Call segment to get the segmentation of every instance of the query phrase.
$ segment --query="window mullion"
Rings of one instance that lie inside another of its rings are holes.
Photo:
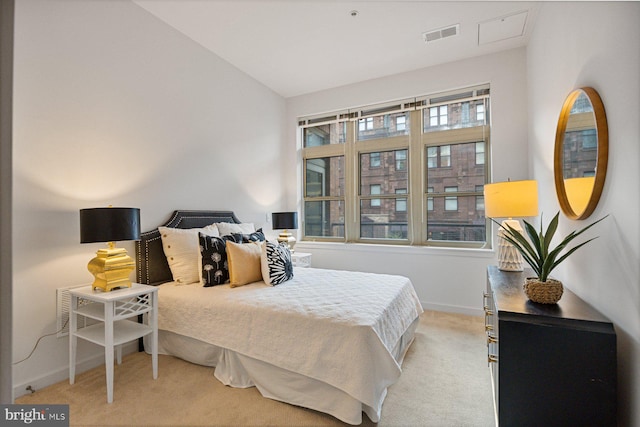
[[[425,191],[425,179],[423,179],[423,170],[425,170],[424,150],[421,142],[422,122],[422,111],[418,110],[411,112],[410,123],[409,167],[409,212],[408,237],[411,244],[417,244],[426,240],[426,227],[424,224],[426,207],[423,195]]]
[[[357,206],[358,202],[358,175],[357,156],[355,152],[355,135],[357,122],[353,121],[347,122],[345,148],[345,227],[345,240],[348,242],[355,242],[359,234],[358,219],[359,211]]]

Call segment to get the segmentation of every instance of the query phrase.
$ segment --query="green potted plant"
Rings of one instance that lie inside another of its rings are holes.
[[[545,231],[541,223],[539,232],[529,223],[523,220],[529,240],[521,233],[507,224],[503,238],[512,244],[522,256],[524,261],[535,271],[537,277],[527,278],[523,287],[526,295],[531,300],[538,303],[553,304],[557,303],[561,297],[563,292],[562,282],[549,277],[551,271],[578,249],[596,238],[590,239],[575,246],[560,256],[561,252],[567,248],[570,242],[587,230],[606,218],[606,216],[600,219],[578,231],[573,231],[568,235],[554,248],[550,250],[550,245],[557,229],[559,216],[559,211],[549,224]],[[496,224],[500,225],[494,220]]]

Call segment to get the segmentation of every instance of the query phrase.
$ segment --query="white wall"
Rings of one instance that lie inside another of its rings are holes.
[[[574,254],[554,274],[570,289],[597,308],[614,322],[617,335],[618,352],[619,426],[640,426],[640,233],[639,229],[640,195],[640,146],[638,142],[640,131],[640,2],[546,2],[538,15],[533,36],[527,50],[530,160],[534,178],[539,182],[541,208],[549,219],[559,208],[553,183],[553,152],[556,124],[564,99],[575,87],[592,86],[600,93],[606,110],[609,130],[609,159],[605,188],[598,207],[587,221],[571,221],[562,216],[559,233],[566,234],[608,214],[609,218],[597,225],[590,235],[600,237]]]
[[[273,167],[283,155],[285,100],[129,1],[34,0],[17,2],[15,33],[13,224],[14,312],[14,362],[27,356],[39,336],[56,330],[56,288],[87,283],[92,279],[85,267],[101,244],[79,244],[79,209],[102,205],[140,207],[143,232],[164,222],[175,209],[233,209],[241,220],[262,224],[266,212],[287,208],[282,206],[283,172]],[[26,384],[37,388],[68,377],[68,339],[44,338],[31,358],[13,368],[13,381],[17,394],[23,394]],[[101,349],[89,343],[79,348],[78,359],[103,364]],[[121,244],[133,252],[132,243]]]
[[[491,140],[493,181],[515,180],[528,178],[527,169],[526,49],[520,48],[496,54],[483,56],[311,94],[287,99],[288,123],[295,123],[297,117],[301,116],[459,88],[487,82],[491,83],[492,136]],[[411,279],[424,307],[440,310],[479,314],[482,307],[481,295],[486,285],[486,265],[495,264],[494,251],[443,249],[420,247],[396,247],[369,245],[348,245],[301,242],[295,247],[300,251],[308,250],[313,253],[313,266],[346,269],[364,269],[372,271],[407,275]],[[297,141],[296,129],[291,128],[286,138],[292,141]],[[289,195],[290,205],[301,192],[297,189]],[[291,176],[291,182],[300,182],[299,176]]]

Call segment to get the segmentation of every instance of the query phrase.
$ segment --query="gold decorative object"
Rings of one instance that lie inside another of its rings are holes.
[[[131,287],[130,274],[135,269],[135,263],[133,258],[128,255],[126,249],[122,248],[116,248],[114,242],[109,242],[109,248],[97,250],[96,257],[89,262],[87,267],[90,273],[94,275],[95,279],[92,285],[93,289],[99,288],[107,292],[115,288],[124,287]]]

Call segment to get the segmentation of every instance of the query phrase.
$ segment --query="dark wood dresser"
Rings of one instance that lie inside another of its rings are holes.
[[[534,276],[531,270],[520,272],[502,272],[495,266],[488,266],[487,291],[484,297],[485,325],[488,341],[488,357],[491,370],[497,420],[500,427],[517,426],[616,426],[616,336],[613,324],[600,313],[565,287],[563,296],[556,306],[530,302],[521,288],[525,277]]]

